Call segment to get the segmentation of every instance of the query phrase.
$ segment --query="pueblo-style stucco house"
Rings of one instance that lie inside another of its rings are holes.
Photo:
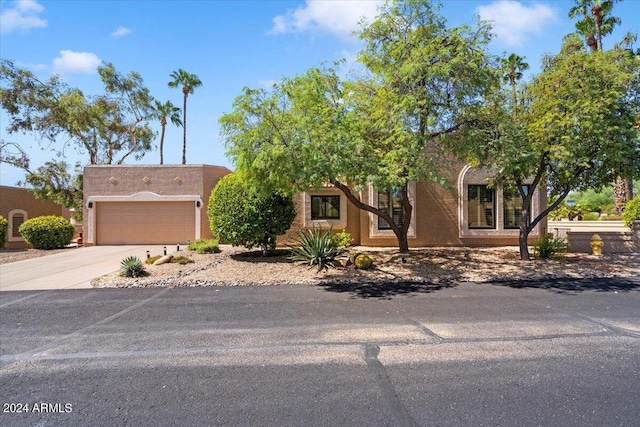
[[[4,247],[8,249],[23,249],[31,246],[22,238],[19,232],[20,225],[27,220],[34,217],[51,215],[60,216],[68,219],[72,216],[68,209],[50,200],[45,200],[37,199],[30,190],[24,188],[4,186],[0,186],[0,215],[7,219],[8,223],[8,227],[5,245]]]
[[[225,167],[205,165],[147,165],[121,166],[87,166],[84,171],[84,202],[83,223],[85,244],[183,244],[190,240],[212,237],[208,222],[207,207],[211,191],[221,177],[231,172]],[[433,183],[415,182],[408,185],[413,207],[409,237],[409,247],[434,246],[483,246],[516,245],[518,241],[518,227],[521,214],[521,199],[511,192],[487,187],[487,172],[460,165],[451,169],[449,189]],[[397,246],[397,240],[387,224],[374,215],[356,208],[339,189],[327,187],[298,194],[294,197],[298,214],[290,230],[278,242],[282,244],[294,241],[299,231],[306,228],[331,228],[335,232],[346,230],[353,237],[353,244],[367,246]],[[397,196],[390,192],[380,192],[371,187],[356,194],[361,200],[389,211],[398,222],[403,220]],[[537,215],[546,205],[546,193],[535,190],[533,197],[533,216]],[[545,232],[546,224],[543,220],[529,237],[533,239]]]

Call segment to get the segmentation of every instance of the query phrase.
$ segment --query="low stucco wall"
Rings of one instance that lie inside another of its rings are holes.
[[[603,250],[603,254],[636,253],[640,251],[640,226],[637,231],[604,231],[598,232],[588,231],[571,231],[567,232],[568,251],[578,253],[592,253],[590,242],[593,235],[598,234],[604,243]]]
[[[9,221],[9,227],[5,244],[5,249],[22,249],[31,247],[20,237],[12,237],[12,226],[10,217],[13,212],[24,211],[26,218],[24,220],[40,216],[50,215],[61,216],[67,219],[71,216],[69,210],[62,206],[50,200],[45,200],[37,199],[30,190],[24,188],[4,186],[0,186],[0,214]]]

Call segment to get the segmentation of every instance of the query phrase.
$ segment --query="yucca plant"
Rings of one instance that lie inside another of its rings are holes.
[[[121,275],[134,278],[143,276],[146,272],[143,264],[141,260],[135,256],[131,256],[126,258],[121,261]]]
[[[330,230],[324,231],[317,229],[309,229],[301,232],[296,243],[295,247],[292,247],[290,259],[295,261],[299,261],[310,266],[318,265],[318,271],[338,264],[336,258],[344,252],[344,248],[340,247],[336,241],[332,239]]]

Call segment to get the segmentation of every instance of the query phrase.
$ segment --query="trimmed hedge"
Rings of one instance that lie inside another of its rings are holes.
[[[41,216],[29,219],[22,224],[19,228],[19,232],[25,240],[35,248],[47,250],[64,247],[72,242],[74,231],[74,226],[67,220],[58,216]]]
[[[6,241],[7,238],[8,222],[1,214],[0,217],[0,248],[4,248]]]
[[[640,196],[637,196],[630,200],[627,204],[622,214],[622,217],[626,225],[632,229],[633,221],[640,220]]]

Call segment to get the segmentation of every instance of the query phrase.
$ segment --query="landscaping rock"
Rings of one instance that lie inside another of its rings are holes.
[[[158,259],[152,264],[155,265],[155,266],[163,264],[168,263],[171,261],[172,257],[172,255],[165,255]]]

